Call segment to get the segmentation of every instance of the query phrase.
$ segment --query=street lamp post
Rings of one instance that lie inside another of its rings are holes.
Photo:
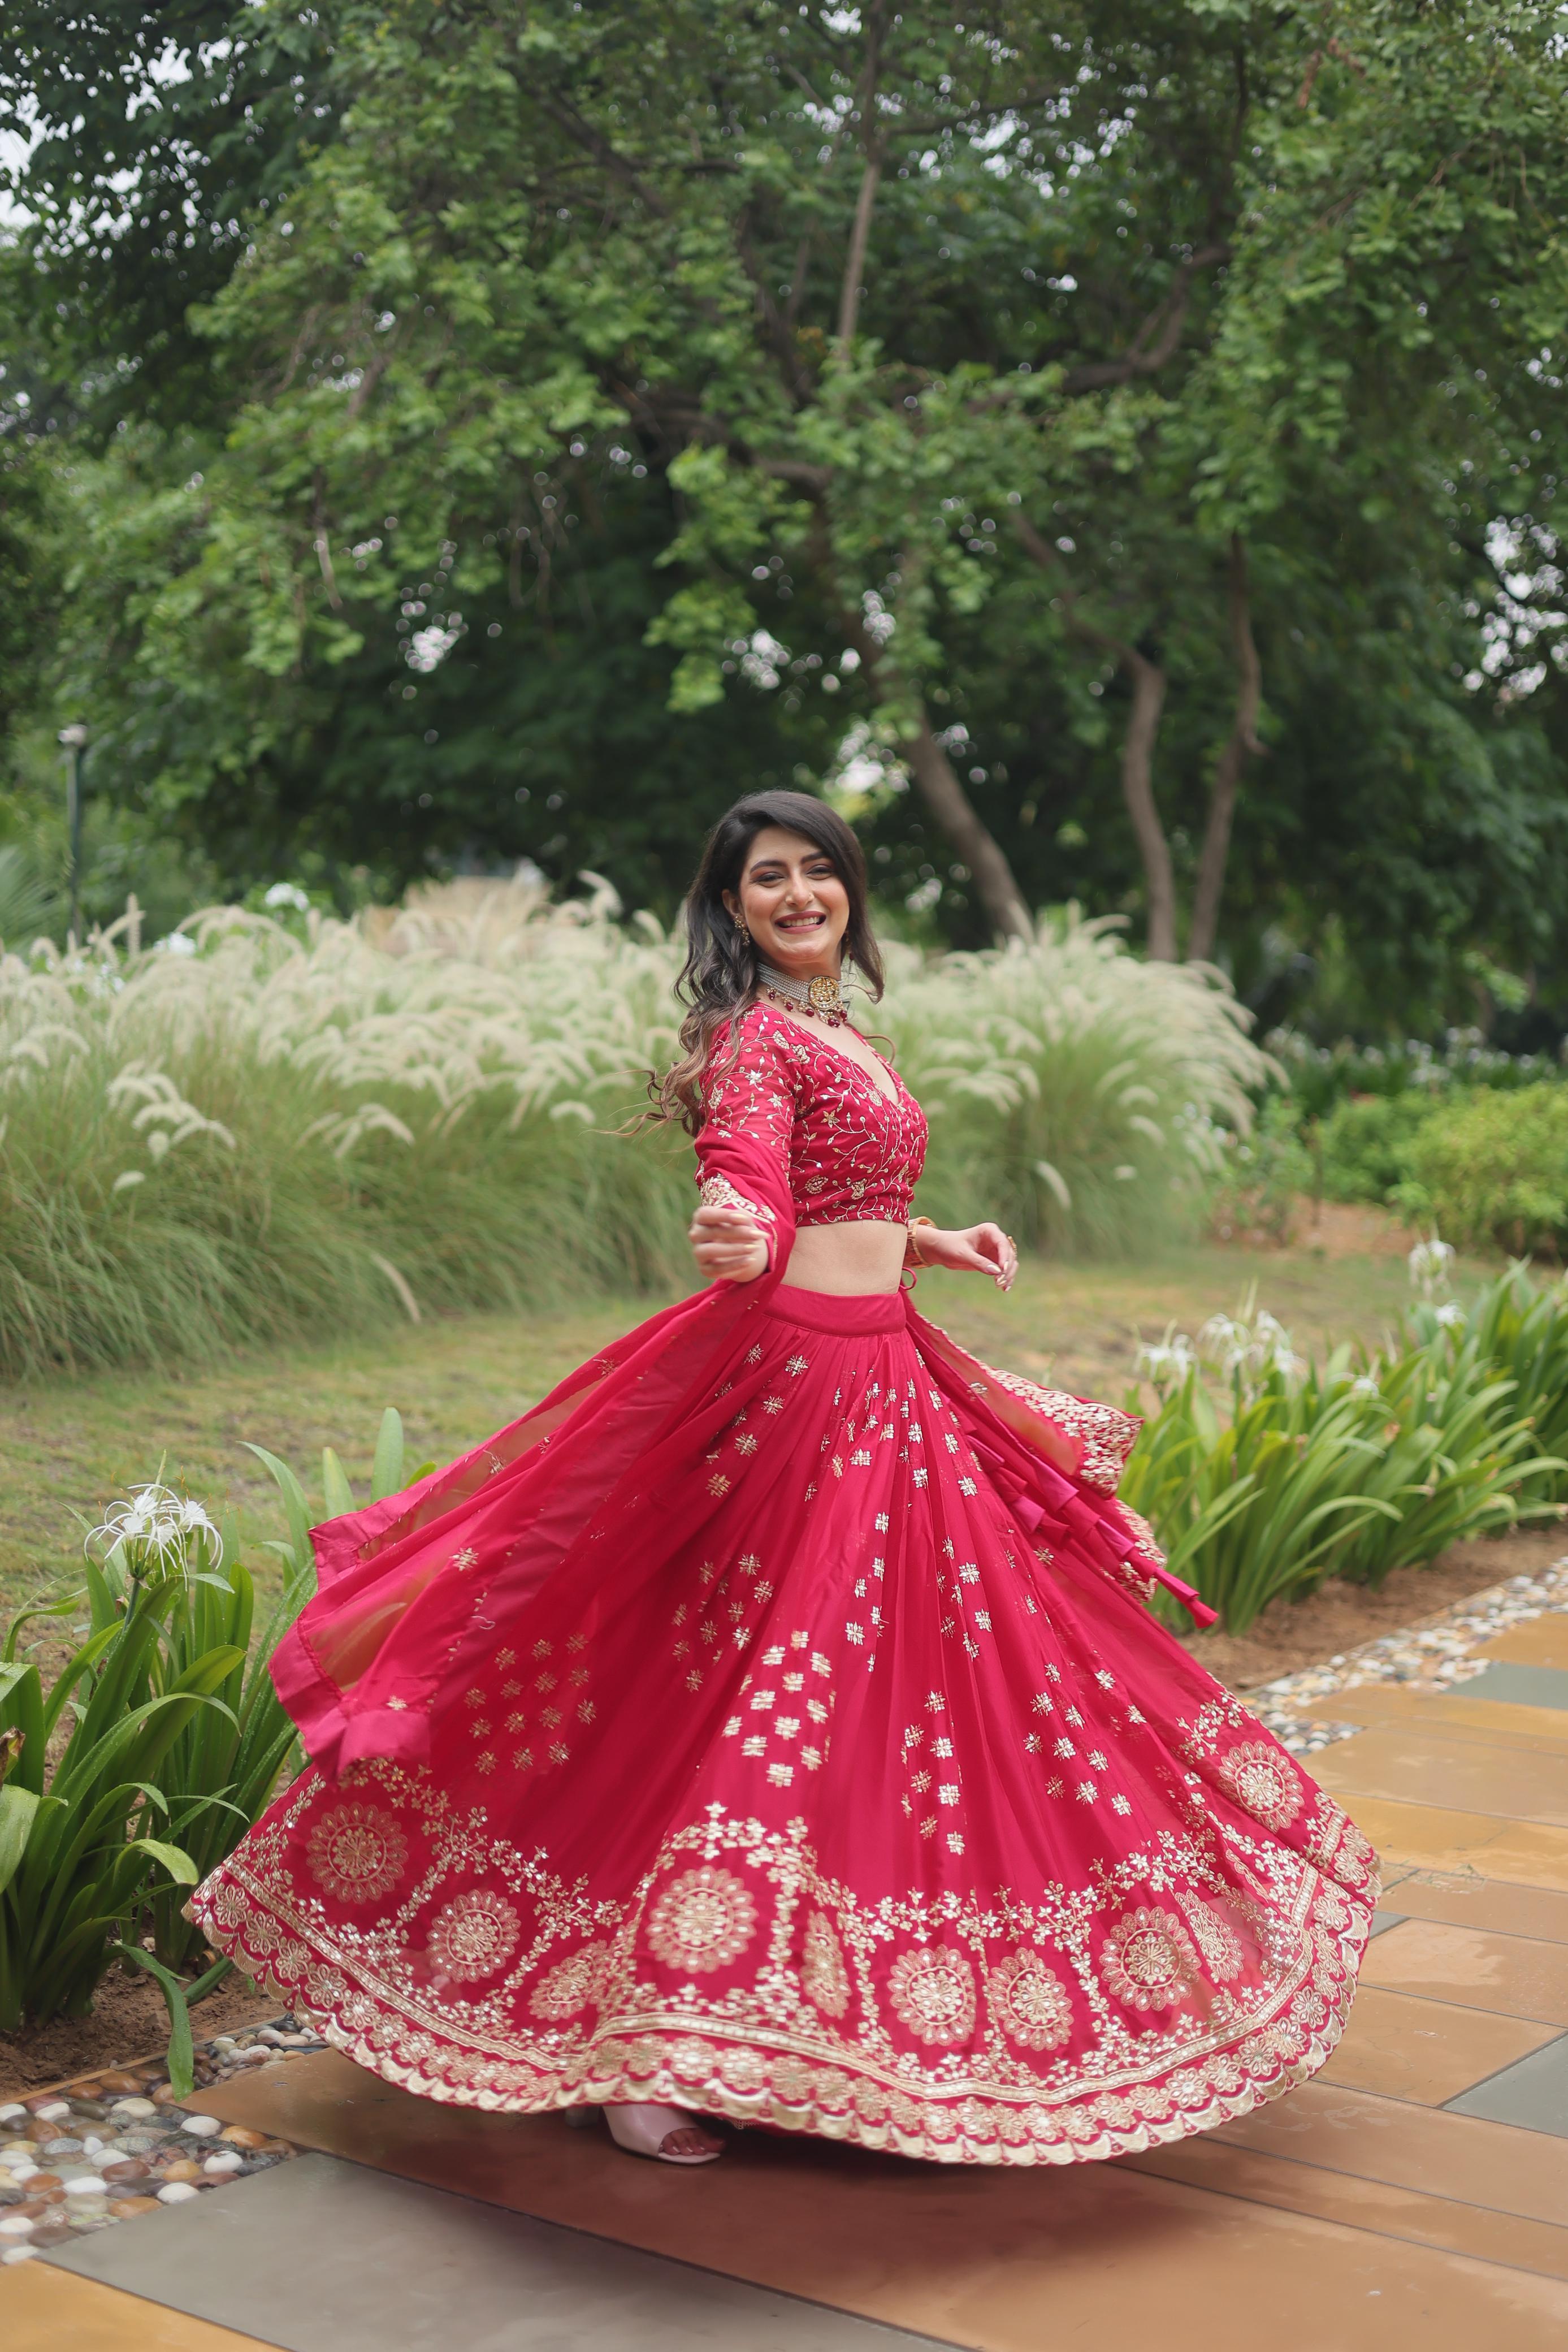
[[[89,730],[79,722],[59,730],[58,740],[65,751],[67,811],[68,846],[69,941],[73,950],[78,945],[80,935],[79,889],[81,857],[81,820],[80,757],[89,739]]]

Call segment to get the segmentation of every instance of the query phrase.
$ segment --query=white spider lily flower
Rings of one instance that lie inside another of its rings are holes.
[[[1357,1397],[1375,1399],[1381,1394],[1376,1380],[1364,1374],[1352,1381],[1349,1393]]]
[[[1136,1353],[1136,1369],[1156,1387],[1180,1384],[1195,1368],[1197,1359],[1192,1341],[1186,1333],[1168,1331],[1166,1338],[1160,1342],[1140,1342]]]
[[[1429,1301],[1448,1288],[1456,1250],[1435,1234],[1415,1244],[1408,1255],[1407,1265],[1410,1282]]]
[[[1218,1314],[1209,1318],[1199,1334],[1199,1348],[1227,1375],[1239,1378],[1244,1387],[1250,1389],[1260,1379],[1272,1372],[1288,1381],[1305,1372],[1307,1363],[1293,1349],[1291,1334],[1268,1309],[1254,1310],[1249,1297],[1238,1316]]]
[[[1438,1304],[1435,1311],[1435,1320],[1439,1327],[1446,1329],[1462,1329],[1468,1321],[1467,1310],[1457,1301],[1450,1299]]]
[[[165,1485],[152,1482],[131,1490],[130,1496],[109,1507],[100,1524],[89,1531],[83,1543],[87,1555],[107,1565],[118,1556],[134,1578],[141,1579],[152,1569],[162,1574],[189,1574],[192,1552],[204,1549],[209,1567],[220,1566],[225,1552],[221,1534],[203,1506]]]

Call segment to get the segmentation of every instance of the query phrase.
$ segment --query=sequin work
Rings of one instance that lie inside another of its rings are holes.
[[[927,1129],[923,1112],[891,1066],[885,1065],[892,1093],[825,1039],[762,1003],[749,1007],[738,1023],[738,1055],[727,1066],[721,1053],[718,1077],[706,1088],[706,1124],[697,1140],[697,1173],[704,1198],[734,1201],[734,1189],[709,1190],[729,1181],[716,1164],[724,1143],[738,1129],[775,1155],[800,1227],[877,1220],[906,1222],[924,1159]]]
[[[904,1297],[822,1297],[779,1280],[794,1224],[905,1213],[925,1138],[918,1110],[796,1025],[760,1011],[744,1022],[740,1060],[713,1085],[698,1168],[758,1210],[776,1257],[767,1276],[669,1307],[581,1367],[523,1418],[409,1492],[315,1530],[322,1588],[277,1651],[273,1671],[314,1760],[192,1898],[204,1933],[364,2067],[433,2099],[528,2112],[595,2102],[664,2101],[947,2164],[1061,2164],[1134,2154],[1240,2116],[1314,2074],[1343,2029],[1379,1881],[1364,1833],[1144,1605],[1159,1549],[1113,1490],[1136,1423],[977,1363]]]

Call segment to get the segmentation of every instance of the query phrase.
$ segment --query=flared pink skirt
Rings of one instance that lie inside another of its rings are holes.
[[[743,1325],[701,1408],[648,1449],[644,1479],[566,1569],[508,1597],[496,1509],[445,1527],[444,1579],[482,1578],[482,1633],[417,1761],[360,1760],[334,1784],[308,1769],[198,1892],[193,1908],[214,1943],[314,2019],[357,2062],[429,2097],[511,2110],[651,2099],[941,2161],[1036,2163],[1112,2158],[1211,2126],[1293,2086],[1322,2064],[1343,2026],[1377,1886],[1367,1841],[1296,1762],[1118,1581],[1073,1505],[1027,1528],[987,1468],[986,1416],[933,1375],[901,1298],[831,1298],[785,1288]]]

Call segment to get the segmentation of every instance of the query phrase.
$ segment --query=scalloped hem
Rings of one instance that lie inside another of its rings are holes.
[[[1353,1897],[1326,1882],[1303,1935],[1321,1948],[1318,1969],[1305,1970],[1276,2015],[1239,2033],[1228,2047],[1111,2090],[1088,2085],[1042,2100],[977,2093],[925,2098],[846,2064],[841,2052],[816,2061],[788,2046],[734,2041],[685,2021],[612,2032],[597,2053],[619,2061],[610,2068],[580,2063],[569,2086],[560,2070],[521,2056],[506,2061],[450,2040],[442,2053],[427,2047],[411,2063],[309,1996],[308,1977],[283,1976],[237,1930],[218,1927],[211,1902],[193,1897],[185,1914],[260,1985],[317,2027],[330,2046],[389,2084],[437,2103],[505,2113],[540,2114],[599,2105],[661,2102],[719,2117],[937,2164],[1037,2166],[1107,2161],[1148,2151],[1236,2120],[1301,2086],[1328,2062],[1347,2024],[1379,1882]],[[345,1988],[347,2002],[375,2011],[382,2031],[400,2027],[406,2041],[432,2044],[431,2032],[364,1992]],[[1332,1943],[1338,1964],[1331,1987],[1322,1985],[1322,1944]],[[1343,1926],[1315,1916],[1337,1902],[1350,1913]],[[476,2078],[499,2071],[517,2078],[507,2088]],[[343,1984],[336,1957],[323,1952],[319,1963]]]

